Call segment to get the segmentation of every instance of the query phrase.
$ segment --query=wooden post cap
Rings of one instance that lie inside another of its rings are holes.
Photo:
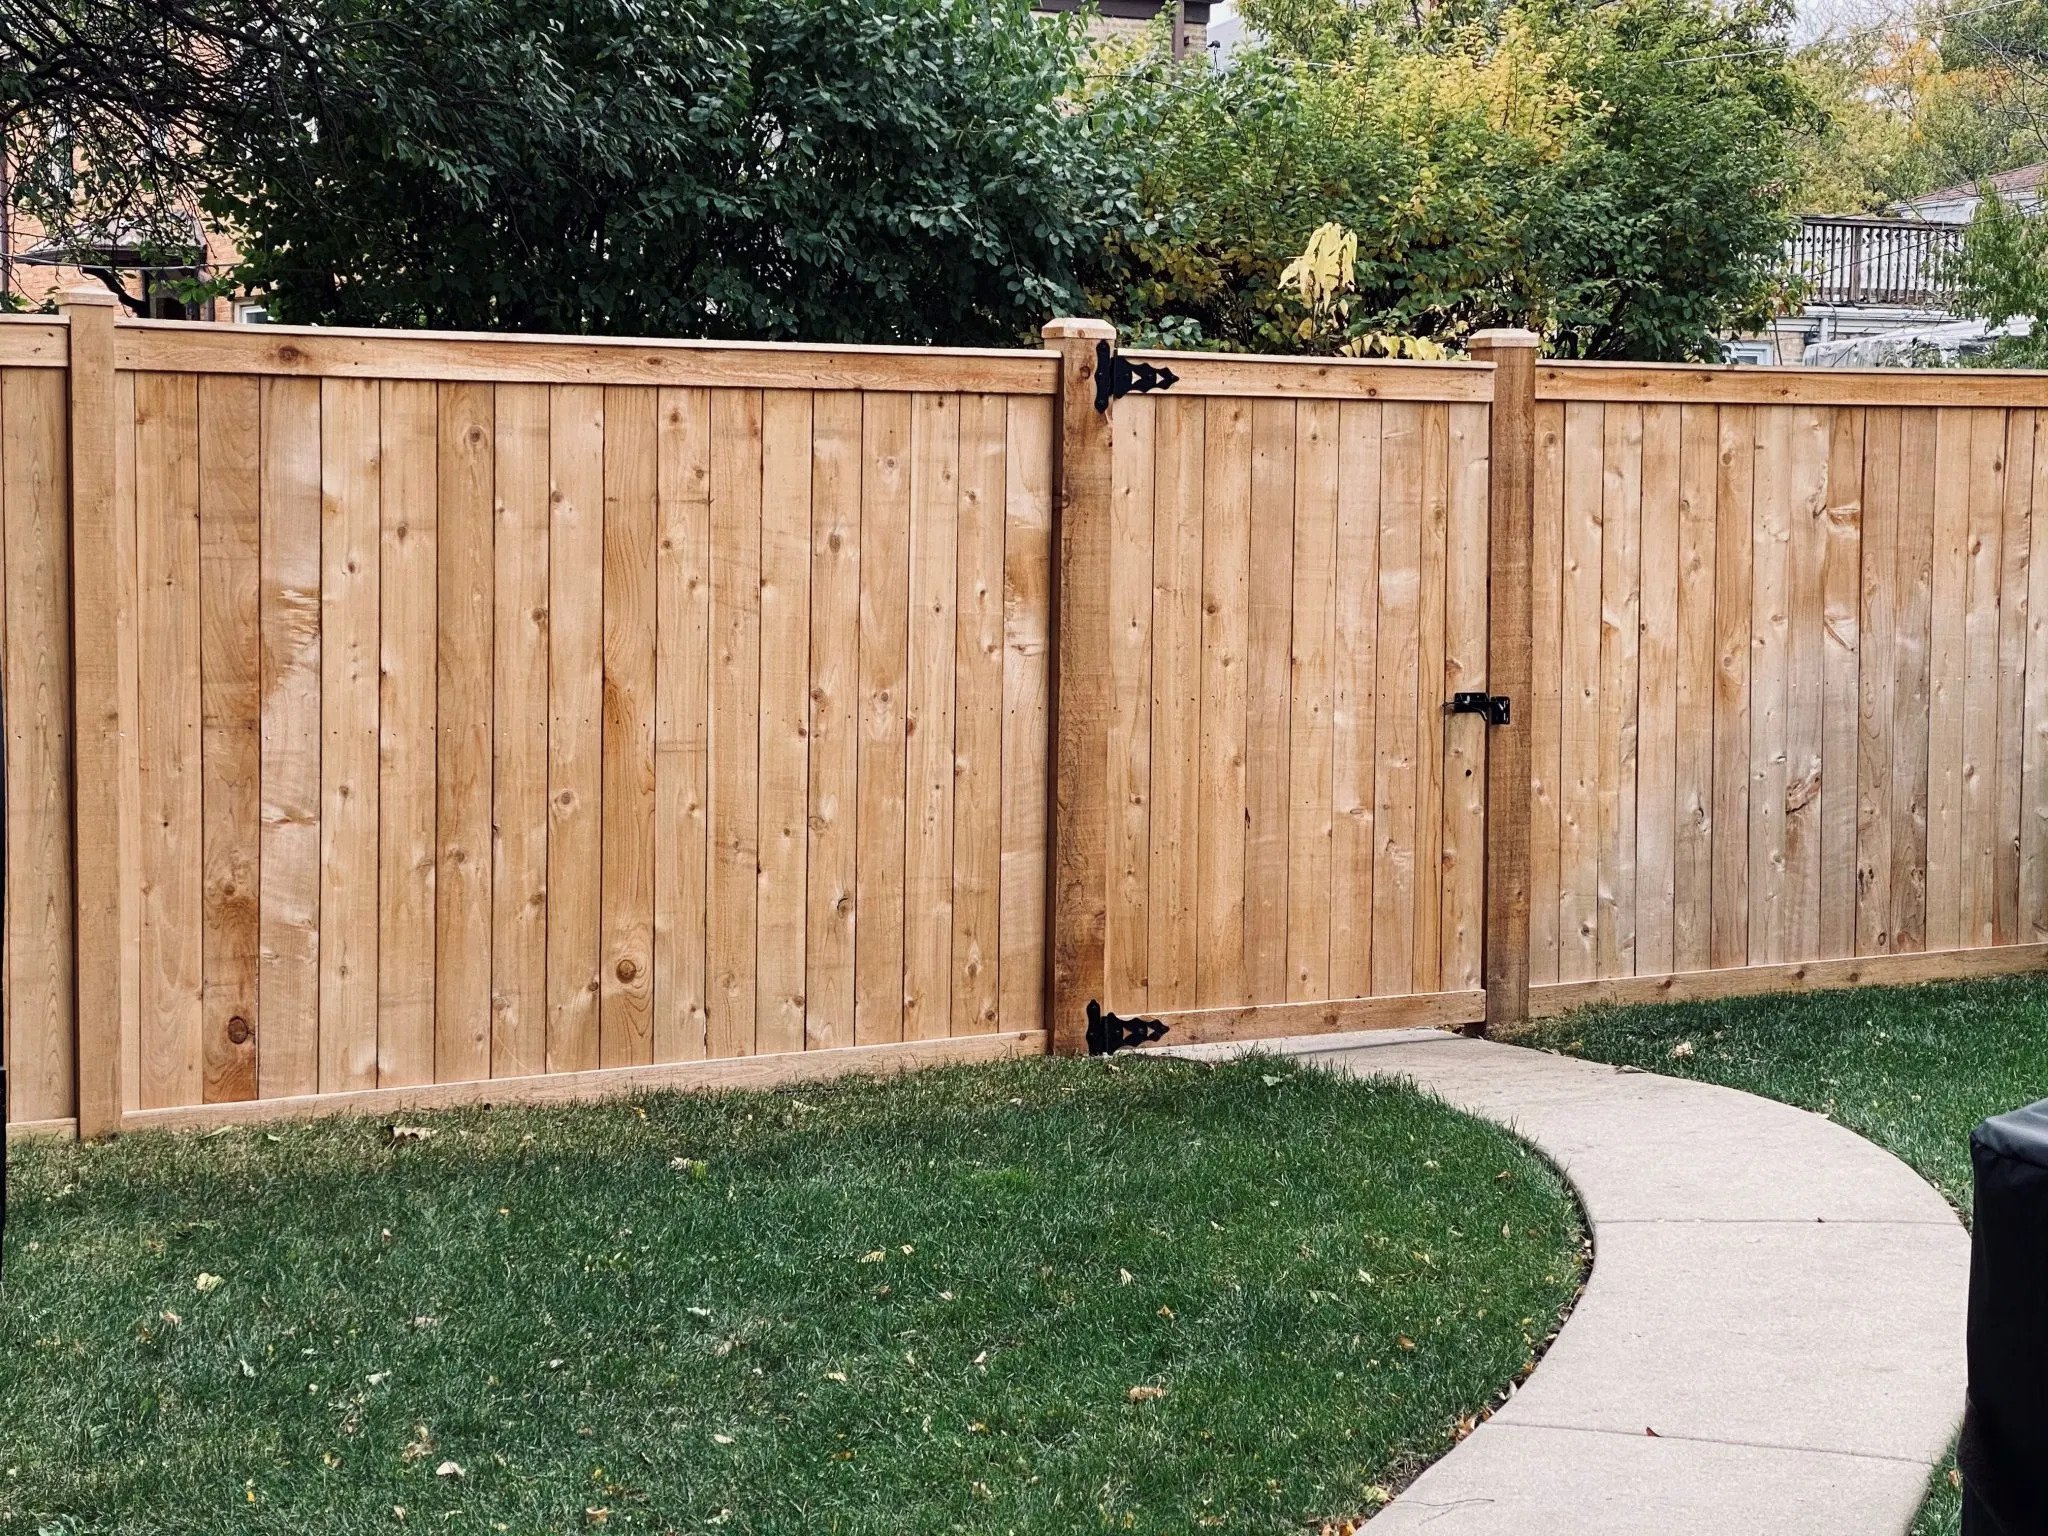
[[[1533,331],[1523,328],[1508,327],[1486,329],[1473,333],[1468,339],[1468,347],[1501,349],[1506,348],[1534,348],[1540,345],[1541,338]]]
[[[96,306],[114,306],[117,302],[116,298],[104,285],[97,283],[80,283],[65,287],[57,296],[60,308]]]
[[[1042,330],[1043,339],[1050,341],[1073,339],[1115,341],[1116,329],[1110,322],[1099,319],[1074,317],[1070,318],[1057,318],[1047,323]]]

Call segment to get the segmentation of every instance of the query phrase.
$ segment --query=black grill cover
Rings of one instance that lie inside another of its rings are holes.
[[[2048,1099],[1981,1123],[1971,1135],[1975,1187],[1968,1325],[1968,1395],[1959,1457],[1964,1483],[1962,1519],[1963,1536],[2035,1536],[2048,1531]]]

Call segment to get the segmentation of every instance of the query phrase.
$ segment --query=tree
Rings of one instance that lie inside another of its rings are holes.
[[[1990,327],[2003,327],[2016,318],[2031,321],[2032,334],[2000,336],[1971,361],[1988,366],[2041,368],[2048,364],[2048,273],[2048,217],[2024,211],[1991,194],[1982,199],[1957,252],[1942,274],[1952,283],[1956,310],[1984,320]]]
[[[295,46],[293,25],[276,0],[9,0],[0,30],[0,153],[7,203],[35,220],[53,242],[74,248],[111,244],[174,252],[189,244],[204,177],[200,145],[222,121],[276,108],[270,89],[279,60]],[[108,285],[123,293],[118,280],[108,273]]]
[[[247,234],[250,274],[293,320],[876,341],[1012,339],[1072,300],[1075,255],[1098,240],[1116,205],[1120,177],[1060,107],[1079,62],[1079,33],[1070,25],[1039,26],[1015,0],[494,0],[320,0],[351,10],[344,48],[315,45],[285,86],[292,110],[242,126],[212,205]]]
[[[1353,321],[1365,329],[1454,341],[1480,325],[1531,323],[1570,356],[1676,359],[1715,355],[1720,335],[1766,312],[1777,295],[1794,129],[1811,109],[1787,67],[1777,6],[1686,0],[1616,0],[1587,8],[1557,0],[1521,4],[1347,5],[1335,0],[1245,0],[1246,15],[1268,38],[1224,76],[1202,78],[1161,58],[1158,47],[1112,62],[1096,91],[1126,103],[1112,121],[1132,149],[1145,148],[1140,222],[1113,238],[1093,287],[1104,310],[1144,335],[1212,345],[1291,351],[1315,328],[1278,276],[1317,225],[1334,220],[1359,239]]]
[[[238,278],[263,290],[279,318],[298,321],[865,341],[1013,340],[1079,298],[1074,264],[1119,216],[1129,173],[1103,158],[1101,140],[1064,107],[1084,49],[1076,20],[1036,21],[1023,0],[170,0],[109,0],[95,36],[174,3],[182,23],[148,49],[182,65],[189,88],[136,105],[104,74],[40,69],[43,132],[87,119],[108,124],[89,152],[68,157],[87,201],[132,210],[177,187],[236,232],[248,259]],[[124,174],[124,148],[164,139],[142,177]],[[29,0],[55,12],[86,0]]]

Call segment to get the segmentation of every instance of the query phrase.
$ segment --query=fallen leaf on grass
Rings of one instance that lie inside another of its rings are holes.
[[[431,1138],[439,1133],[433,1128],[413,1126],[404,1126],[394,1124],[386,1128],[392,1143],[417,1142]]]
[[[436,1475],[443,1478],[462,1478],[466,1475],[464,1469],[452,1459],[439,1464]]]
[[[1136,1403],[1163,1399],[1167,1394],[1167,1388],[1154,1385],[1138,1385],[1130,1388],[1127,1392],[1127,1400]]]
[[[1691,1041],[1679,1041],[1672,1046],[1669,1053],[1671,1058],[1675,1060],[1684,1060],[1691,1059],[1695,1053],[1695,1048]]]
[[[195,1288],[199,1293],[210,1293],[218,1289],[224,1282],[222,1277],[210,1273],[202,1272],[196,1277]]]

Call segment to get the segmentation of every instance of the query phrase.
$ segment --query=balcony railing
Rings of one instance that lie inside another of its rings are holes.
[[[1907,220],[1849,217],[1805,217],[1800,232],[1788,243],[1787,262],[1792,274],[1804,282],[1804,302],[1811,304],[1922,307],[1942,307],[1948,296],[1944,259],[1960,246],[1961,227]]]

